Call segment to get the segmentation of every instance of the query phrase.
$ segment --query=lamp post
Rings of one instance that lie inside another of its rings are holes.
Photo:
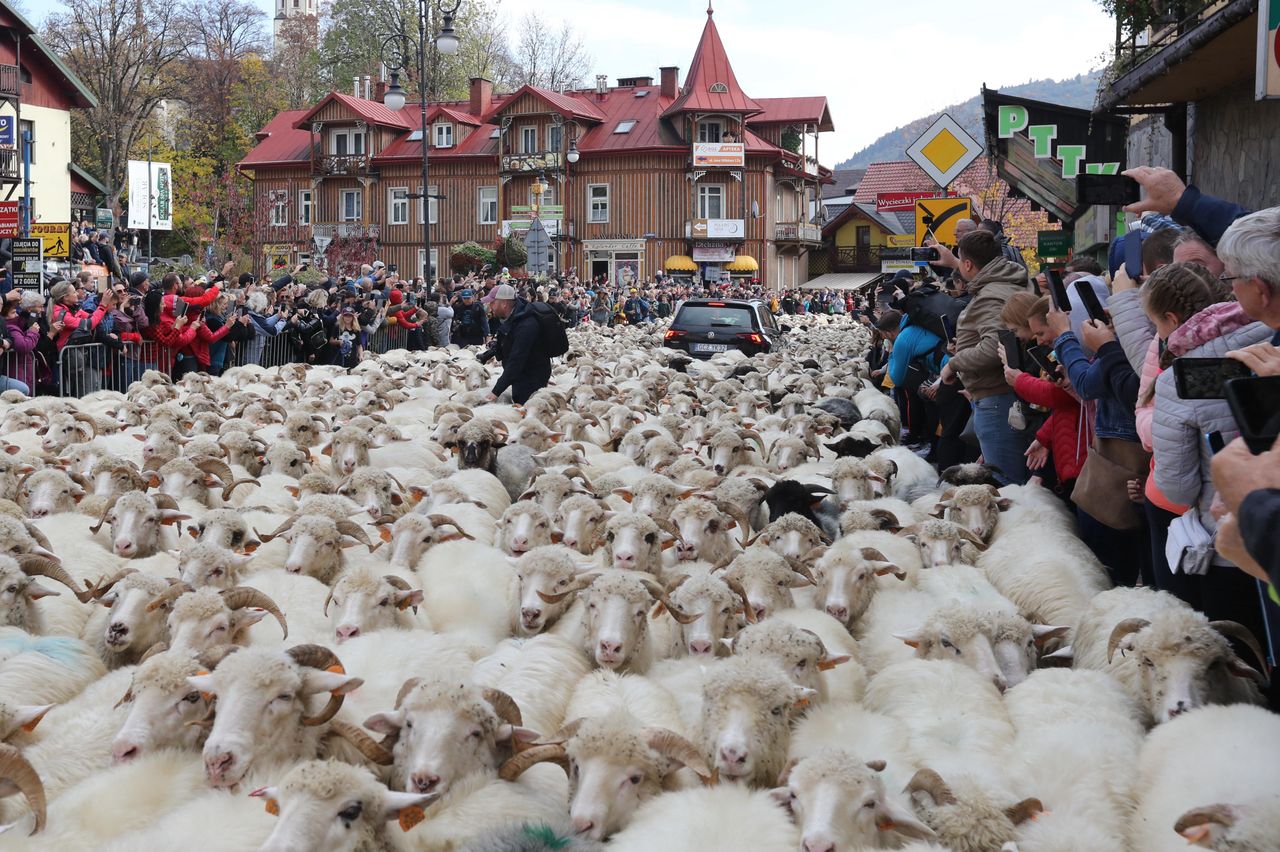
[[[436,50],[443,55],[455,55],[460,47],[453,23],[462,1],[457,0],[447,5],[439,1],[417,0],[418,33],[416,37],[402,30],[390,36],[382,43],[382,55],[391,75],[390,85],[384,96],[384,105],[389,109],[397,112],[405,106],[407,100],[405,91],[400,84],[400,72],[416,61],[419,97],[421,136],[421,192],[408,194],[408,199],[419,198],[421,206],[424,279],[431,279],[430,229],[429,152],[427,118],[428,96],[426,81],[426,57],[428,42],[429,17],[433,11],[441,17],[441,30],[434,40]]]

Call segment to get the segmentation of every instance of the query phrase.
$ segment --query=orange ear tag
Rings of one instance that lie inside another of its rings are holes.
[[[408,832],[417,825],[425,820],[425,810],[420,806],[413,806],[402,808],[399,812],[398,822],[403,832]]]

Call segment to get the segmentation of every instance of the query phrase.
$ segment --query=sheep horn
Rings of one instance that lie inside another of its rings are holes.
[[[152,657],[165,652],[168,650],[168,645],[163,642],[158,642],[154,644],[139,658],[138,663],[140,665]],[[127,693],[127,697],[132,698],[131,692]]]
[[[1259,671],[1265,675],[1267,671],[1267,662],[1260,645],[1257,639],[1248,628],[1238,622],[1226,620],[1210,621],[1209,626],[1224,637],[1233,638],[1249,648],[1260,665]]]
[[[1121,640],[1128,635],[1146,628],[1151,623],[1147,620],[1140,618],[1129,618],[1121,621],[1114,627],[1109,639],[1107,659],[1110,664],[1116,648]]]
[[[552,762],[557,764],[568,774],[570,770],[569,761],[565,747],[562,743],[552,743],[550,744],[534,745],[516,754],[505,762],[499,770],[499,776],[502,780],[515,781],[528,769],[540,762]]]
[[[147,612],[152,612],[161,607],[176,600],[179,596],[196,591],[191,585],[182,581],[178,581],[169,586],[166,590],[147,604],[146,609]]]
[[[44,576],[63,584],[69,588],[80,603],[86,603],[92,599],[92,591],[88,589],[81,590],[78,584],[64,568],[55,560],[45,556],[27,554],[16,557],[19,566],[26,576]]]
[[[748,547],[751,529],[749,520],[739,507],[726,501],[716,499],[713,504],[723,513],[727,515],[737,523],[741,538],[741,545],[744,550]]]
[[[572,466],[564,469],[562,473],[566,478],[573,479],[577,477],[589,491],[594,492],[595,488],[585,474],[577,466]]]
[[[705,784],[711,779],[711,771],[699,749],[683,737],[665,728],[657,727],[646,727],[642,733],[649,748],[659,754],[692,770]]]
[[[669,596],[659,583],[645,577],[641,582],[654,598],[665,606],[671,616],[680,624],[689,624],[701,617],[701,613],[690,615],[686,613],[670,600]]]
[[[389,574],[382,577],[390,585],[400,591],[412,591],[410,583],[401,577]],[[413,612],[417,613],[417,606],[412,606]],[[327,607],[329,600],[327,599],[325,608],[327,613]],[[400,605],[398,609],[404,609],[404,605]],[[330,592],[330,599],[333,593]]]
[[[682,539],[679,529],[668,519],[656,518],[652,518],[656,525],[663,531],[671,535],[674,540],[679,541]]]
[[[759,448],[762,457],[767,457],[768,451],[761,435],[756,431],[752,429],[740,429],[738,433],[743,440],[749,440],[755,442]]]
[[[558,603],[571,596],[589,587],[600,574],[599,572],[589,572],[578,576],[565,592],[548,594],[538,590],[537,594],[544,602],[553,604]]]
[[[862,547],[860,550],[860,556],[865,560],[885,562],[891,561],[879,550],[872,547]]]
[[[904,791],[909,794],[919,791],[928,792],[938,804],[945,805],[955,804],[957,800],[951,789],[936,771],[928,768],[919,769],[908,783]]]
[[[793,557],[786,556],[783,557],[794,572],[807,580],[812,585],[816,585],[816,581],[810,567],[799,560]]]
[[[405,697],[417,687],[421,682],[420,678],[414,677],[406,680],[402,685],[397,695],[394,706],[398,709],[401,705]]]
[[[454,527],[464,538],[474,541],[474,537],[461,528],[457,522],[447,515],[441,514],[429,514],[427,517],[433,526],[442,526],[446,525]]]
[[[224,462],[218,459],[210,459],[201,459],[195,466],[202,471],[218,478],[224,487],[229,483],[233,482],[234,476],[230,467]]]
[[[890,511],[883,509],[870,509],[869,514],[880,522],[880,529],[884,530],[893,531],[901,529],[901,524],[898,518]]]
[[[92,599],[99,600],[113,588],[122,579],[131,574],[138,573],[138,569],[129,567],[122,569],[115,574],[108,578],[100,578],[90,591]]]
[[[227,607],[232,610],[250,607],[263,609],[273,616],[281,626],[284,640],[288,638],[288,626],[284,615],[272,598],[260,590],[252,587],[242,586],[237,586],[222,591],[220,595]]]
[[[665,590],[669,594],[673,592],[681,586],[685,582],[690,579],[690,574],[680,574],[668,580],[665,586]]]
[[[1027,798],[1004,809],[1004,813],[1015,826],[1019,825],[1029,819],[1033,819],[1038,814],[1044,811],[1044,806],[1038,798]]]
[[[80,412],[76,412],[72,415],[74,420],[84,423],[90,427],[93,437],[97,437],[98,433],[98,429],[96,421],[92,417]]]
[[[179,510],[179,506],[175,498],[169,495],[156,493],[152,498],[158,508],[162,510]]]
[[[1196,808],[1185,813],[1175,822],[1174,829],[1177,833],[1182,834],[1195,827],[1211,823],[1228,827],[1232,826],[1236,820],[1236,815],[1231,805],[1227,804],[1213,804],[1207,806]]]
[[[221,498],[224,503],[228,501],[234,490],[241,485],[249,484],[258,486],[262,485],[259,480],[252,478],[247,478],[243,479],[237,479],[224,486],[222,493]]]
[[[341,720],[334,720],[329,727],[330,732],[346,740],[366,758],[376,765],[389,766],[394,762],[394,755],[383,744],[376,741],[366,732],[354,724]]]
[[[93,525],[90,529],[91,534],[96,535],[105,523],[110,513],[118,499],[119,495],[117,495],[108,500],[103,510],[103,513],[97,524]]]
[[[748,622],[755,623],[756,619],[755,613],[750,603],[745,589],[737,579],[723,577],[722,579],[730,589],[741,601],[744,608],[745,616]]]
[[[980,551],[985,551],[988,545],[980,538],[967,528],[955,524],[959,536],[972,545]]]
[[[521,711],[513,698],[503,691],[492,688],[483,688],[482,693],[484,698],[493,708],[496,714],[505,722],[514,726],[519,726],[523,724]]]
[[[0,744],[0,778],[14,785],[26,798],[36,821],[31,836],[37,833],[44,827],[47,816],[47,808],[44,787],[36,771],[17,748],[6,744]]]
[[[300,516],[300,513],[294,513],[289,517],[274,531],[268,534],[262,534],[254,528],[254,533],[264,544],[269,542],[291,529]]]
[[[304,644],[288,649],[286,653],[299,665],[327,671],[343,672],[342,664],[334,652],[324,646],[312,644]],[[332,719],[340,709],[345,699],[344,695],[331,693],[327,704],[316,716],[304,716],[300,719],[302,724],[309,727],[321,725]]]
[[[346,519],[335,521],[338,532],[354,539],[360,543],[366,546],[370,553],[377,549],[374,547],[367,534],[360,525]]]
[[[56,559],[57,557],[52,556],[52,546],[49,540],[39,528],[29,521],[24,521],[24,526],[28,533],[51,557]]]

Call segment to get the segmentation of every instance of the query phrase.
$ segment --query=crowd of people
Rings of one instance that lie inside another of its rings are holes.
[[[921,278],[901,272],[888,284],[870,322],[876,331],[875,375],[900,403],[906,439],[942,469],[979,458],[996,469],[1002,482],[1020,484],[1034,479],[1055,490],[1076,514],[1081,537],[1108,568],[1116,584],[1143,584],[1170,592],[1215,619],[1237,621],[1266,636],[1265,607],[1253,578],[1271,582],[1271,600],[1280,577],[1280,552],[1273,532],[1280,523],[1280,443],[1255,456],[1242,439],[1220,377],[1209,389],[1186,399],[1176,378],[1178,359],[1217,359],[1214,376],[1280,377],[1280,207],[1251,212],[1186,185],[1170,170],[1144,167],[1129,172],[1145,189],[1145,198],[1128,209],[1142,218],[1112,245],[1107,269],[1090,257],[1075,258],[1060,271],[1031,272],[1004,251],[998,232],[964,221],[955,250],[937,244],[937,259]],[[1061,306],[1051,291],[1059,275],[1069,303]],[[1103,316],[1091,319],[1089,302],[1102,306]]]

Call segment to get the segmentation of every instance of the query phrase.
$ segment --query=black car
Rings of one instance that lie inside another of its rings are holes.
[[[696,358],[708,358],[730,349],[739,349],[748,356],[768,352],[782,345],[785,328],[779,326],[766,304],[762,301],[693,299],[684,302],[664,336],[665,346],[685,351]]]

